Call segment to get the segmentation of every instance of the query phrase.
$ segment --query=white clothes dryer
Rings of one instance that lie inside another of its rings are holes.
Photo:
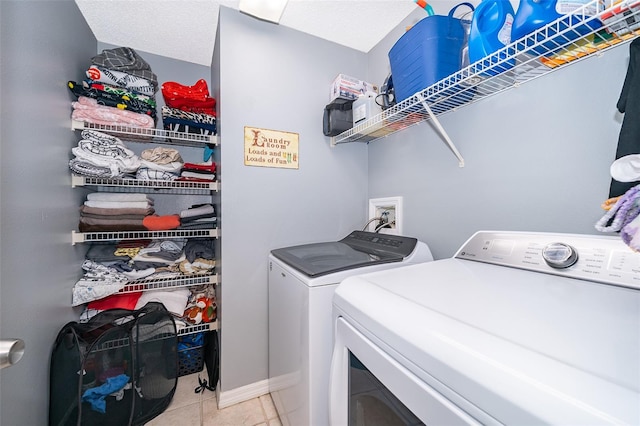
[[[337,287],[334,299],[336,334],[331,370],[330,413],[332,425],[402,424],[571,425],[640,424],[640,253],[634,252],[617,237],[564,234],[501,232],[478,232],[451,258],[348,278]]]
[[[273,250],[269,256],[269,388],[283,426],[325,426],[329,424],[328,408],[329,374],[333,338],[332,301],[335,289],[342,280],[350,276],[434,260],[429,247],[415,238],[359,231],[355,231],[340,241],[314,243]]]

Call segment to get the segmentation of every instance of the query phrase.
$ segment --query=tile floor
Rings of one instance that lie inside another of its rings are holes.
[[[193,391],[198,385],[198,373],[179,377],[176,392],[169,407],[163,413],[146,424],[148,426],[282,426],[270,394],[263,395],[257,398],[218,410],[215,392],[207,390],[202,393],[197,394]]]

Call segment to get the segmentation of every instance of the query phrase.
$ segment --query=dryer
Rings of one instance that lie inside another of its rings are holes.
[[[331,425],[369,425],[372,417],[383,424],[507,424],[511,425],[562,424],[569,425],[640,424],[640,253],[634,252],[617,237],[582,235],[483,231],[473,235],[452,258],[347,278],[337,288],[333,302],[336,332],[331,371],[330,400]]]
[[[340,241],[320,242],[272,250],[269,257],[269,389],[283,426],[322,426],[329,424],[328,409],[329,372],[333,340],[332,301],[335,289],[342,280],[350,276],[434,260],[429,248],[425,243],[409,237],[358,231],[354,231]]]

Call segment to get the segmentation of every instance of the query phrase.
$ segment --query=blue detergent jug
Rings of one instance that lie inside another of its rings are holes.
[[[568,15],[583,4],[591,3],[589,0],[520,0],[513,24],[512,31],[512,40],[516,41],[526,37],[518,45],[520,49],[531,47],[533,52],[539,55],[548,56],[553,54],[570,45],[576,40],[589,33],[600,28],[602,24],[599,20],[591,17],[597,13],[597,9],[586,9],[584,16],[580,13],[575,15]],[[540,28],[561,18],[563,23],[559,26],[561,30],[572,26],[572,29],[556,36],[555,26],[544,34],[528,37],[527,36]]]
[[[513,24],[512,29],[511,37],[513,41],[517,40],[529,34],[543,26],[563,16],[556,11],[557,0],[520,0]]]
[[[508,55],[505,51],[498,55],[493,55],[496,51],[500,50],[511,42],[511,34],[514,17],[513,8],[508,0],[483,0],[476,8],[472,18],[468,45],[469,57],[471,64],[489,56],[489,58],[481,62],[476,71],[484,75],[496,75],[512,68],[515,62],[513,58],[505,60]]]

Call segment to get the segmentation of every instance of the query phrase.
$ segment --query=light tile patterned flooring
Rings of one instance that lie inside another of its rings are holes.
[[[179,377],[176,392],[169,407],[160,415],[146,424],[148,426],[282,426],[270,394],[263,395],[257,398],[218,410],[215,392],[207,390],[202,393],[197,394],[193,391],[198,385],[198,373]],[[202,378],[206,378],[206,370],[200,373]]]

